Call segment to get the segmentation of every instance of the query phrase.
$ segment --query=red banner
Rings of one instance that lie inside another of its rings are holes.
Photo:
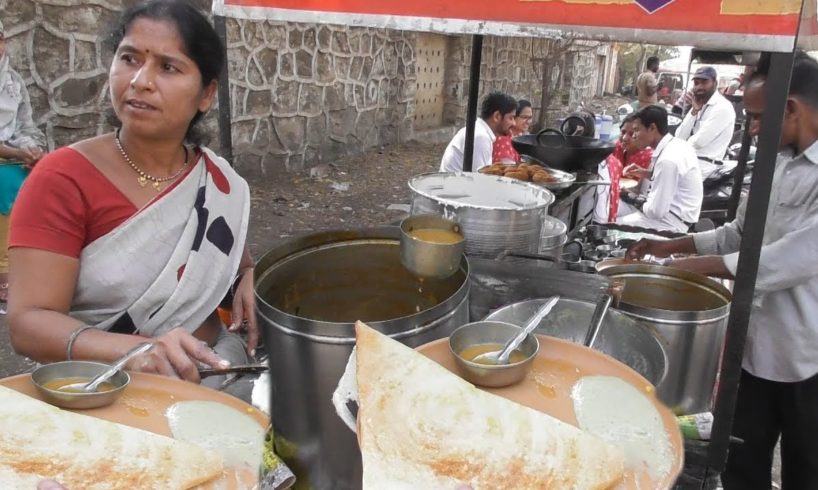
[[[512,0],[499,3],[494,0],[215,0],[213,9],[217,14],[250,18],[270,18],[295,21],[337,23],[426,31],[520,35],[543,35],[544,29],[577,32],[591,38],[634,40],[663,44],[681,44],[679,33],[688,38],[688,44],[754,49],[786,50],[792,47],[799,24],[802,0]]]

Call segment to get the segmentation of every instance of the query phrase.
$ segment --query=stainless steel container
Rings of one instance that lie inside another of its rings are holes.
[[[443,279],[455,273],[459,268],[465,247],[465,242],[459,224],[437,215],[414,215],[403,220],[400,225],[401,234],[400,239],[400,253],[401,263],[416,276],[426,278],[434,278]],[[446,243],[427,240],[413,234],[430,229],[451,232],[458,241],[453,243]]]
[[[555,195],[543,187],[509,178],[473,173],[430,173],[413,177],[408,184],[412,194],[411,214],[437,214],[456,221],[461,225],[466,241],[466,254],[495,258],[504,251],[534,253],[538,252],[543,223]]]
[[[388,227],[356,231],[318,233],[291,241],[266,253],[256,266],[256,289],[258,316],[270,358],[272,399],[271,409],[278,453],[293,470],[303,488],[340,490],[361,488],[361,459],[356,438],[336,414],[331,398],[355,343],[354,321],[360,320],[412,347],[447,336],[457,327],[468,322],[469,265],[463,256],[458,272],[444,280],[419,280],[400,264],[399,227]]]
[[[716,380],[732,297],[731,293],[719,283],[704,276],[670,267],[651,265],[624,265],[604,269],[600,273],[613,279],[624,280],[624,291],[618,308],[626,314],[650,325],[659,333],[668,357],[669,365],[666,379],[657,388],[658,397],[676,413],[695,413],[710,410],[714,385]]]
[[[553,257],[558,259],[562,254],[563,246],[567,240],[567,225],[557,218],[550,216],[546,216],[543,223],[538,254]]]
[[[605,316],[593,348],[602,352],[629,366],[655,385],[661,384],[667,373],[667,356],[655,330],[649,326],[631,319],[624,314],[610,309]],[[580,344],[584,341],[596,304],[589,302],[561,298],[553,310],[535,329],[535,333],[547,335]],[[487,315],[486,320],[506,322],[520,326],[525,324],[537,310],[548,299],[533,299],[505,306]]]

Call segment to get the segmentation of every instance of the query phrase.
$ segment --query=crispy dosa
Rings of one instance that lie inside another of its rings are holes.
[[[213,479],[222,474],[222,459],[219,455],[190,444],[131,427],[60,409],[0,385],[0,489],[35,489],[38,482],[45,478],[55,479],[71,490],[85,489],[94,490],[187,489]]]
[[[358,436],[363,458],[363,486],[364,490],[387,489],[455,489],[461,483],[469,483],[474,490],[512,488],[517,490],[534,489],[572,490],[605,489],[620,481],[624,471],[624,450],[546,414],[480,390],[417,352],[358,322],[356,326],[357,340]]]

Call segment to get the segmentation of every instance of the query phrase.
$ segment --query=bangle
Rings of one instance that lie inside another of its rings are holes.
[[[72,332],[68,340],[66,350],[66,359],[70,361],[72,358],[71,352],[72,354],[73,345],[80,334],[85,331],[89,329],[96,328],[89,325],[83,325]]]

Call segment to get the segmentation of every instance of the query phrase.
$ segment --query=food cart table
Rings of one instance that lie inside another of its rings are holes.
[[[372,27],[473,35],[464,170],[471,170],[474,128],[477,112],[483,35],[561,38],[565,35],[586,39],[694,46],[735,52],[738,56],[759,51],[771,53],[771,64],[767,81],[768,101],[762,120],[755,171],[747,206],[747,216],[766,216],[785,105],[797,40],[801,43],[815,43],[817,32],[814,1],[786,0],[767,0],[763,2],[728,0],[702,2],[698,0],[579,0],[569,3],[553,0],[511,2],[498,9],[496,3],[485,0],[453,0],[444,3],[428,1],[379,3],[360,0],[215,0],[213,4],[217,19],[227,16],[249,19],[274,19],[279,21],[333,23]],[[722,372],[714,414],[712,441],[707,450],[704,475],[721,472],[726,463],[748,323],[750,318],[765,224],[762,220],[752,220],[745,224],[723,357]],[[706,487],[706,477],[699,486]]]
[[[470,280],[471,284],[469,316],[472,321],[483,319],[492,311],[502,306],[533,298],[549,297],[556,294],[578,300],[596,302],[602,292],[606,290],[610,282],[607,278],[596,274],[590,274],[554,269],[550,263],[534,260],[500,261],[471,257],[469,261],[471,272]],[[673,490],[699,489],[706,490],[716,489],[718,478],[714,473],[707,471],[707,444],[699,441],[685,441],[685,459],[683,471]]]
[[[586,224],[592,220],[594,206],[596,198],[596,186],[587,184],[576,184],[565,190],[555,192],[556,199],[549,209],[549,214],[554,217],[559,219],[567,225],[568,233]]]

